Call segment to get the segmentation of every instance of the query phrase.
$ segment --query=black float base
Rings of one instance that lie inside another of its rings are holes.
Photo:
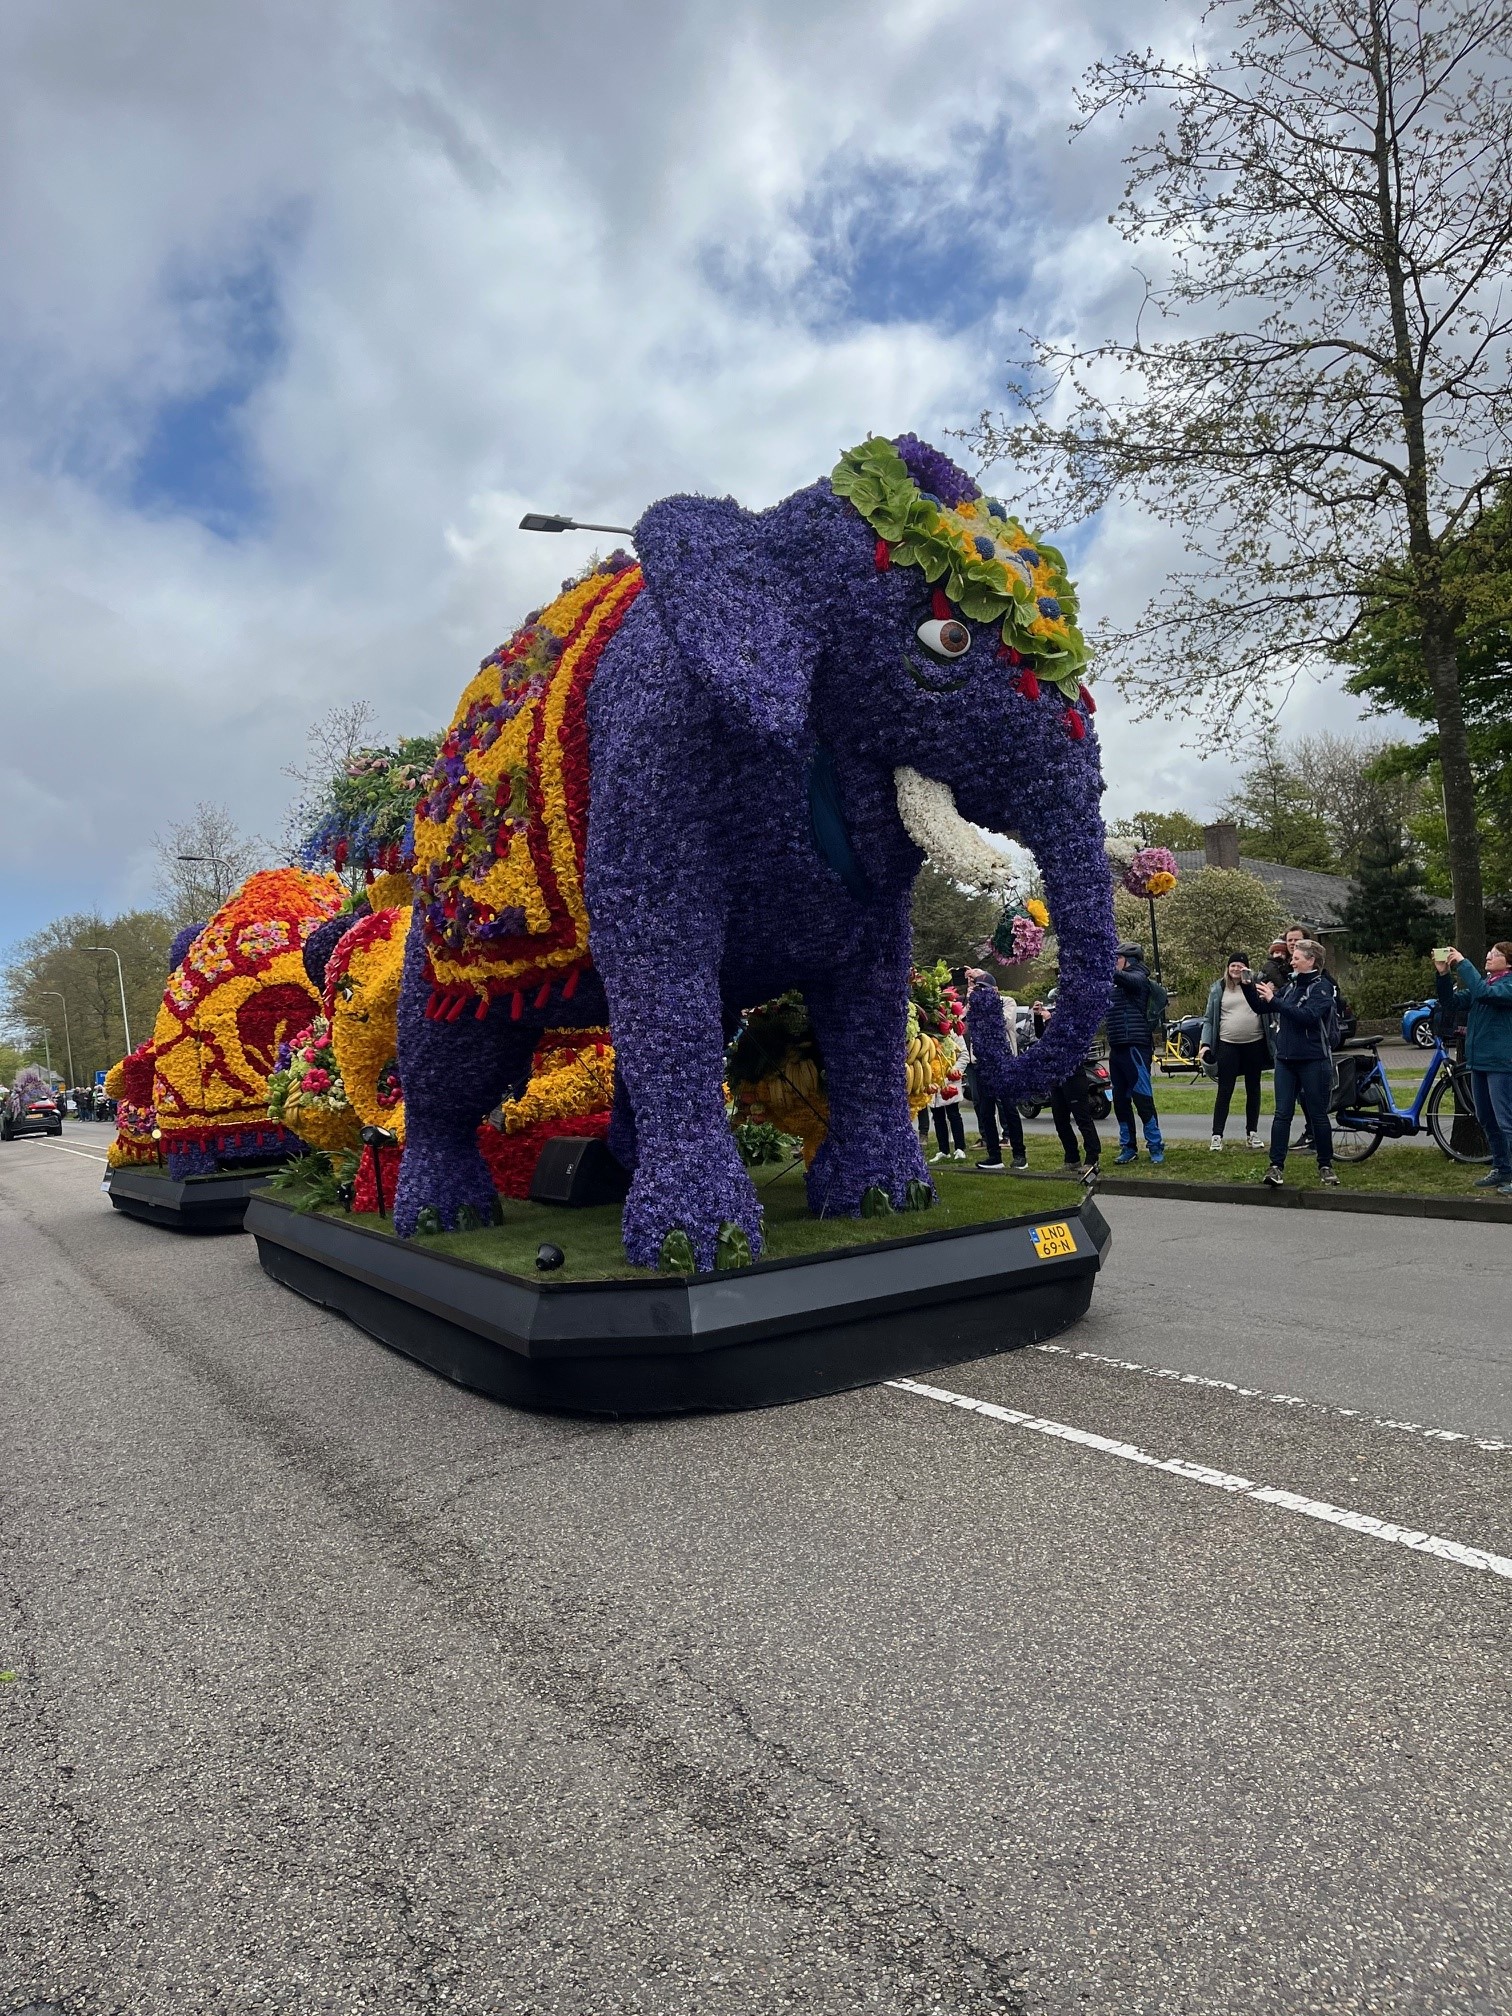
[[[181,1230],[202,1231],[241,1230],[250,1198],[266,1184],[274,1171],[271,1167],[251,1172],[226,1173],[176,1180],[157,1168],[128,1166],[111,1170],[105,1184],[113,1206],[125,1214],[149,1223]]]
[[[813,1397],[1010,1350],[1056,1335],[1085,1313],[1112,1234],[1095,1203],[1084,1200],[1049,1220],[1045,1213],[701,1276],[554,1284],[507,1274],[330,1217],[301,1214],[266,1193],[252,1199],[246,1218],[266,1273],[314,1302],[339,1311],[366,1332],[459,1383],[518,1406],[596,1415],[624,1416],[757,1407]],[[1070,1239],[1034,1238],[1047,1221],[1068,1229]]]

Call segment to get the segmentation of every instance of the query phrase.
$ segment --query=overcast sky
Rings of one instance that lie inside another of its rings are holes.
[[[511,0],[83,0],[7,0],[0,31],[0,944],[67,910],[151,902],[154,832],[212,798],[249,829],[277,833],[308,723],[333,703],[368,696],[384,736],[442,726],[476,664],[595,542],[518,533],[521,510],[544,507],[628,524],[652,497],[689,488],[763,505],[820,474],[867,431],[943,436],[999,402],[1014,331],[1128,332],[1138,296],[1128,252],[1106,221],[1120,185],[1116,131],[1067,144],[1073,80],[1114,41],[1181,40],[1185,16],[1148,0],[1003,10],[945,0],[645,0],[548,6]],[[1113,814],[1153,803],[1209,812],[1234,780],[1225,751],[1204,764],[1172,728],[1133,717],[1104,686],[1099,711]],[[1071,533],[1086,620],[1139,606],[1170,545],[1117,517]],[[1350,704],[1309,688],[1287,716],[1297,728],[1348,723]],[[998,466],[988,487],[1012,501],[1013,470]]]

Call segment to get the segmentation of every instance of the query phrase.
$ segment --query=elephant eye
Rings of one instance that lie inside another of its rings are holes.
[[[971,634],[964,622],[954,618],[943,620],[935,618],[918,625],[916,634],[920,642],[935,655],[948,659],[958,658],[969,649],[972,641]]]

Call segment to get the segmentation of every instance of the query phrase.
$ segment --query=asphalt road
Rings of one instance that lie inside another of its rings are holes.
[[[1509,1676],[1512,1532],[1512,1361],[1503,1230],[1108,1198],[1116,1245],[1088,1318],[1058,1344],[935,1374],[932,1394],[889,1386],[757,1415],[610,1426],[512,1413],[444,1383],[265,1280],[246,1237],[185,1239],[115,1217],[97,1189],[106,1130],[72,1126],[63,1141],[0,1148],[0,1669],[0,2012],[47,2007],[79,2016],[454,2011],[471,2016],[748,2016],[783,2011],[910,2016],[1226,2016],[1512,2010]]]

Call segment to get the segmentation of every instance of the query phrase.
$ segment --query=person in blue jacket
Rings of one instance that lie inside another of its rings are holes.
[[[1492,1171],[1474,1186],[1497,1189],[1501,1194],[1512,1195],[1512,941],[1497,941],[1486,954],[1484,977],[1456,948],[1448,948],[1445,960],[1435,962],[1440,978],[1436,988],[1442,1006],[1454,1007],[1454,989],[1469,997],[1464,1055],[1471,1077],[1476,1112],[1492,1155]]]
[[[1144,964],[1142,946],[1129,940],[1117,945],[1111,1000],[1106,1023],[1112,1098],[1121,1141],[1115,1161],[1121,1165],[1137,1161],[1136,1113],[1142,1123],[1149,1160],[1156,1165],[1164,1163],[1164,1145],[1151,1087],[1154,1034],[1149,1017],[1151,981]]]
[[[1291,1125],[1300,1097],[1310,1139],[1316,1146],[1321,1183],[1337,1186],[1329,1108],[1333,1082],[1330,1034],[1335,991],[1322,966],[1322,946],[1304,937],[1292,947],[1292,977],[1284,989],[1263,981],[1253,990],[1275,1016],[1273,1044],[1275,1113],[1271,1132],[1270,1163],[1263,1180],[1272,1187],[1282,1186]]]

